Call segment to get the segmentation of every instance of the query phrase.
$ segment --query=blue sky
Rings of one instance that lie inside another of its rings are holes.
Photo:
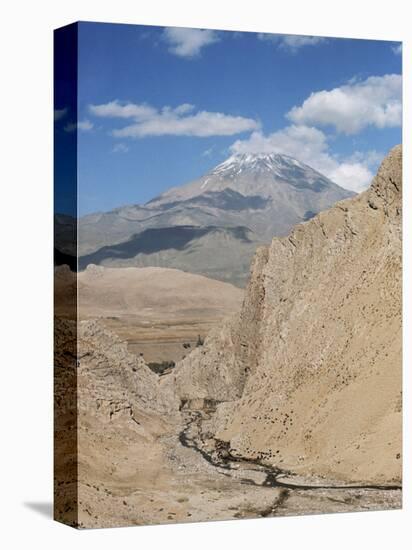
[[[198,177],[234,152],[278,152],[290,154],[311,165],[341,185],[358,191],[365,188],[383,155],[401,139],[401,47],[397,42],[307,37],[109,24],[79,23],[78,118],[63,104],[55,106],[57,131],[78,134],[79,214],[108,210],[124,204],[144,203],[171,186],[182,184]]]

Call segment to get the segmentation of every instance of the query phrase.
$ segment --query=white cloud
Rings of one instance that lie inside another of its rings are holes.
[[[54,121],[58,121],[65,117],[67,114],[68,110],[67,108],[63,108],[61,109],[55,109],[54,112]]]
[[[370,166],[377,168],[384,158],[384,154],[375,150],[370,150],[366,151],[356,151],[346,159],[352,162],[360,162],[365,163]]]
[[[336,168],[330,171],[327,175],[330,179],[342,187],[355,192],[359,192],[365,190],[369,185],[373,177],[373,174],[367,165],[365,165],[359,162],[343,162],[336,165]]]
[[[202,48],[220,40],[216,31],[210,30],[193,29],[187,28],[169,27],[164,30],[163,37],[165,41],[169,44],[169,51],[177,56],[185,58],[192,58],[198,56]]]
[[[174,111],[176,114],[181,115],[191,112],[195,109],[195,106],[191,104],[187,103],[185,103],[175,108]]]
[[[211,147],[203,151],[201,155],[203,156],[201,157],[209,157],[213,154],[214,150],[214,146]]]
[[[402,47],[402,43],[400,43],[395,46],[392,46],[392,51],[397,55],[402,55],[403,48]]]
[[[85,121],[79,121],[77,124],[78,129],[82,131],[87,131],[91,130],[94,126],[94,124],[88,120],[83,120]]]
[[[134,124],[112,132],[115,137],[139,137],[167,135],[204,137],[220,135],[233,135],[239,133],[255,129],[259,126],[254,120],[240,117],[211,112],[202,111],[193,115],[185,117],[181,117],[172,112],[168,113],[164,113],[150,120]]]
[[[347,84],[337,88],[312,93],[301,105],[293,107],[287,116],[291,121],[297,124],[327,126],[334,126],[338,132],[349,134],[355,134],[370,125],[380,128],[400,126],[402,118],[402,80],[400,75],[394,74],[381,76],[372,76],[363,81],[351,81]]]
[[[232,152],[239,153],[270,153],[274,152],[282,154],[287,154],[295,157],[300,156],[306,158],[310,157],[313,151],[319,153],[327,148],[326,137],[323,132],[313,127],[301,126],[292,125],[280,130],[266,136],[260,131],[253,132],[248,140],[237,140],[231,147]]]
[[[114,153],[126,153],[130,150],[128,146],[126,144],[122,143],[118,143],[113,146],[112,151]]]
[[[137,120],[144,120],[150,118],[156,114],[156,109],[145,104],[134,104],[132,103],[122,104],[117,100],[105,104],[97,105],[89,105],[89,111],[96,116],[110,118],[133,118]]]
[[[94,128],[94,124],[93,123],[86,119],[87,120],[77,122],[77,123],[67,123],[64,129],[67,132],[72,132],[76,130],[77,129],[81,131],[89,131]]]
[[[257,37],[261,40],[271,42],[277,45],[279,48],[294,54],[300,49],[307,46],[315,46],[327,42],[327,39],[323,37],[312,36],[294,35],[280,35],[263,33],[259,33]]]
[[[363,153],[357,152],[347,158],[340,158],[330,152],[326,135],[320,130],[313,127],[292,125],[268,135],[265,135],[259,131],[253,132],[247,140],[237,140],[231,147],[232,153],[276,153],[289,155],[305,163],[326,176],[339,185],[352,191],[359,192],[367,188],[371,181],[377,163],[382,157],[374,151]]]
[[[195,106],[186,103],[174,108],[167,106],[159,110],[145,104],[141,105],[129,103],[123,105],[118,100],[102,105],[90,105],[88,110],[96,116],[118,118],[129,118],[134,122],[122,128],[113,130],[113,136],[123,138],[128,137],[137,138],[166,135],[203,137],[222,135],[230,135],[255,130],[259,128],[258,122],[252,119],[239,116],[228,115],[223,113],[203,111],[194,112]]]

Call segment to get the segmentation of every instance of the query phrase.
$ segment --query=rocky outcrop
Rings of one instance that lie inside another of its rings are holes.
[[[108,421],[116,411],[116,403],[126,402],[130,406],[129,416],[140,413],[165,414],[176,409],[173,394],[159,391],[159,377],[150,370],[142,357],[138,357],[128,351],[127,343],[121,341],[115,334],[105,329],[98,320],[79,322],[78,327],[78,356],[79,360],[78,379],[79,405],[80,411],[87,410],[89,414],[94,407],[101,417],[101,406],[108,406]]]
[[[245,296],[242,309],[240,315],[235,315],[210,332],[203,345],[195,350],[181,362],[175,372],[163,384],[174,387],[182,402],[194,399],[202,399],[220,402],[230,401],[240,398],[246,381],[250,373],[255,370],[260,342],[259,336],[261,325],[265,291],[261,274],[263,266],[267,263],[267,247],[259,247],[256,253],[251,268],[251,275],[248,290]]]
[[[258,457],[271,465],[298,473],[348,482],[379,483],[399,483],[401,479],[401,253],[402,149],[395,147],[383,162],[369,189],[356,197],[341,202],[307,222],[297,226],[288,237],[273,239],[271,245],[258,251],[252,269],[252,274],[240,316],[225,324],[208,338],[203,349],[196,350],[178,366],[174,375],[179,397],[202,397],[226,402],[218,407],[212,423],[215,437],[228,443],[231,454],[253,459]]]
[[[128,524],[133,513],[124,504],[124,491],[144,490],[171,473],[165,465],[164,448],[159,439],[176,430],[174,426],[178,419],[178,405],[172,393],[159,390],[159,377],[151,371],[142,358],[129,353],[126,344],[96,320],[79,322],[56,318],[55,333],[57,347],[55,375],[55,394],[57,415],[55,421],[56,453],[55,457],[57,482],[56,495],[56,517],[64,520],[77,527]]]
[[[190,400],[223,401],[234,400],[240,398],[246,378],[245,373],[236,363],[236,356],[234,338],[236,320],[233,320],[233,325],[230,320],[216,330],[212,330],[202,346],[198,347],[179,363],[179,367],[162,382],[162,387],[167,388],[178,395],[181,407]]]

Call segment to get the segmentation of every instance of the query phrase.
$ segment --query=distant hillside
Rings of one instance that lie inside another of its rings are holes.
[[[171,269],[153,267],[120,269],[89,265],[87,269],[77,275],[78,284],[79,314],[83,317],[99,317],[136,315],[142,318],[152,319],[153,313],[156,321],[173,316],[186,316],[201,311],[204,317],[223,317],[239,310],[243,296],[243,291],[235,286],[202,276]],[[61,267],[56,270],[56,306],[58,312],[64,310],[71,296],[68,290],[68,283],[75,284],[75,277],[67,268]]]
[[[202,274],[210,278],[228,282],[243,287],[249,270],[250,260],[259,244],[252,232],[245,227],[181,226],[147,229],[133,236],[127,241],[116,245],[106,246],[93,253],[80,257],[79,266],[82,270],[92,263],[109,267],[125,267],[132,266],[145,267],[152,266],[173,268],[193,273]]]

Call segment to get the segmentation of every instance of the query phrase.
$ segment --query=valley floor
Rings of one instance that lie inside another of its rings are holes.
[[[116,334],[123,340],[127,342],[129,351],[137,355],[142,355],[147,363],[176,362],[182,359],[200,343],[204,340],[205,336],[220,319],[219,316],[208,316],[197,312],[189,312],[185,315],[177,316],[170,315],[158,320],[146,319],[142,316],[116,317],[107,317],[103,319],[104,325]]]
[[[143,364],[141,356],[130,353],[133,343],[124,343],[124,324],[112,319],[81,321],[78,376],[80,413],[78,428],[79,474],[77,519],[72,523],[81,528],[93,528],[262,517],[396,509],[402,507],[402,490],[397,486],[344,485],[329,479],[312,479],[270,467],[259,461],[231,456],[228,446],[214,438],[210,430],[216,403],[178,403],[166,414],[152,406],[152,402],[162,399],[162,391],[169,400],[171,374],[155,375]],[[66,466],[58,484],[65,487],[56,501],[57,515],[63,516],[70,506],[64,496],[76,491],[76,481],[65,474]],[[132,397],[130,382],[139,361],[141,371],[137,372],[138,391],[148,398],[147,408]],[[57,394],[66,392],[64,385],[66,379],[63,371],[57,371],[62,375],[61,384],[57,383]],[[63,466],[67,457],[56,454],[56,464]],[[107,330],[107,326],[117,324],[119,335]],[[67,446],[59,445],[57,453],[67,454]],[[156,393],[150,399],[151,385]],[[63,424],[62,433],[67,429]],[[189,339],[186,333],[183,340]]]
[[[184,410],[170,433],[164,434],[158,441],[162,451],[157,456],[158,462],[150,465],[160,473],[151,485],[125,484],[124,472],[118,470],[113,478],[95,485],[85,482],[82,492],[83,496],[79,513],[80,527],[120,526],[134,524],[138,525],[264,517],[397,509],[402,506],[402,492],[399,486],[343,486],[324,479],[310,479],[267,467],[257,461],[231,458],[217,440],[203,438],[202,423],[207,420],[210,412]]]
[[[125,324],[115,320],[101,319],[80,322],[79,352],[81,359],[78,369],[79,409],[76,444],[79,452],[79,485],[67,473],[67,443],[56,446],[56,466],[62,465],[63,472],[58,482],[62,496],[56,499],[57,515],[64,516],[76,491],[78,496],[78,510],[73,524],[81,528],[91,528],[264,517],[343,512],[397,509],[402,506],[402,492],[399,486],[344,485],[330,479],[312,479],[266,465],[258,460],[232,456],[227,445],[214,437],[210,427],[216,404],[200,400],[168,406],[168,412],[163,412],[156,401],[175,399],[169,383],[173,374],[156,375],[147,368],[139,354],[130,353],[133,343],[124,341]],[[67,374],[58,368],[56,382],[56,396],[65,399]],[[62,417],[61,433],[64,440],[67,427],[67,419]],[[117,327],[118,335],[107,329],[107,325]],[[191,340],[186,333],[181,341]],[[193,339],[199,329],[194,325]]]

